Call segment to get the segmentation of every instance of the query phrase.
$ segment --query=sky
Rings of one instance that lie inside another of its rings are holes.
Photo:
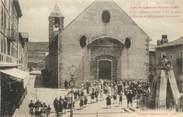
[[[161,34],[167,34],[168,36],[169,41],[171,41],[180,38],[183,34],[183,0],[112,0],[115,2],[130,16],[132,17],[132,18],[136,23],[138,25],[147,33],[152,40],[151,44],[152,43],[156,44],[156,40],[161,39]],[[65,26],[68,24],[76,17],[87,7],[95,0],[19,0],[21,7],[23,15],[20,19],[20,26],[19,30],[22,32],[28,32],[29,34],[29,41],[37,42],[48,41],[48,17],[50,13],[53,9],[56,3],[59,5],[61,11],[65,18]],[[144,17],[141,16],[146,16]]]

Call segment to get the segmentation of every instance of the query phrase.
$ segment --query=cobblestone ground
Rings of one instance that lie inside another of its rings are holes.
[[[125,96],[123,96],[123,102],[122,107],[117,104],[114,104],[110,107],[112,108],[106,108],[105,104],[105,100],[98,101],[97,103],[90,103],[90,99],[88,105],[82,109],[80,109],[78,105],[79,105],[77,101],[76,103],[76,107],[74,110],[74,117],[128,117],[137,117],[135,116],[142,117],[183,117],[183,114],[181,113],[177,113],[173,110],[174,111],[163,111],[147,110],[143,111],[139,109],[136,109],[134,104],[132,108],[127,108]],[[34,88],[35,80],[36,76],[30,76],[30,78],[27,88],[28,93],[19,109],[17,109],[13,116],[14,117],[33,117],[29,115],[29,110],[28,105],[30,101],[30,100],[34,100],[38,99],[50,105],[52,109],[52,113],[51,113],[50,117],[56,117],[55,112],[54,114],[53,104],[52,104],[55,97],[57,97],[64,96],[67,92],[66,90],[62,89],[41,88]],[[68,117],[70,116],[70,112],[66,112],[68,113],[62,115],[62,117]]]

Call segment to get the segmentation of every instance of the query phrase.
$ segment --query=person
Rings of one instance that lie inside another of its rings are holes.
[[[106,102],[107,108],[109,108],[107,107],[111,108],[111,98],[109,94],[106,99]]]
[[[83,97],[80,98],[80,104],[79,102],[80,106],[80,109],[84,108],[83,107]]]
[[[39,107],[38,103],[35,103],[35,115],[36,117],[39,116]]]
[[[59,108],[58,109],[61,114],[63,113],[64,103],[62,97],[60,97],[58,104],[59,102],[58,106],[59,104]]]
[[[53,103],[55,111],[57,116],[59,115],[59,109],[58,111],[59,106],[59,104],[58,106],[59,102],[57,98],[55,98]]]
[[[42,106],[42,110],[41,111],[44,117],[46,114],[47,104],[46,106],[45,102],[43,102]]]
[[[161,70],[162,69],[167,69],[167,64],[169,61],[166,56],[167,55],[162,55],[162,57],[160,61]]]
[[[68,100],[66,96],[64,99],[63,105],[64,109],[64,113],[66,113],[66,111],[68,108]]]
[[[95,96],[94,89],[92,88],[91,98],[91,102],[92,104]]]
[[[98,98],[99,92],[97,89],[94,94],[96,99],[96,102],[98,102]]]
[[[114,100],[113,104],[116,104],[117,102],[117,95],[115,94],[113,94],[113,100]]]
[[[34,113],[34,104],[32,100],[31,99],[29,106],[28,104],[29,108],[29,112],[32,116]]]
[[[46,117],[49,117],[51,110],[51,108],[49,104],[46,109]]]
[[[122,100],[123,96],[122,91],[119,96],[119,105],[123,106],[122,105]]]
[[[68,86],[69,84],[67,80],[65,80],[64,85],[65,89],[68,89]]]
[[[131,89],[128,89],[126,96],[127,97],[127,107],[130,107],[131,106],[132,107],[132,104],[133,104],[133,96],[134,96],[134,94],[133,91]],[[130,105],[130,106],[129,105]]]
[[[41,103],[38,99],[35,103],[35,116],[37,117],[38,116],[39,117],[40,116],[41,104]]]
[[[88,95],[89,93],[90,83],[87,79],[86,84],[86,91]]]
[[[84,104],[86,107],[87,104],[87,100],[88,102],[87,96],[84,96]]]

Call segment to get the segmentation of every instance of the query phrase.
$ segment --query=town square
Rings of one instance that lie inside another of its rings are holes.
[[[1,117],[113,117],[133,116],[142,117],[182,117],[183,107],[183,24],[183,1],[165,0],[160,1],[156,0],[59,0],[0,0],[0,63],[1,95]]]

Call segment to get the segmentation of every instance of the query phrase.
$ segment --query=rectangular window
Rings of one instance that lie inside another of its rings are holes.
[[[5,36],[1,35],[1,52],[4,53],[4,37]]]
[[[4,38],[4,53],[7,54],[6,49],[7,51],[7,40],[8,39]]]
[[[4,26],[3,28],[4,16],[3,6],[1,9],[1,25],[0,23],[1,27],[1,31],[3,31]]]

